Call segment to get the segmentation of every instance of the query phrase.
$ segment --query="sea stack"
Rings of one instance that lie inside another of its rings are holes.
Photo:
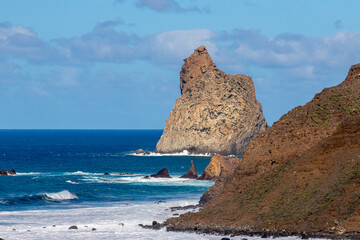
[[[248,145],[250,140],[267,128],[267,124],[263,115],[261,104],[256,100],[254,84],[251,77],[239,74],[235,75],[230,75],[223,72],[217,68],[204,46],[199,46],[191,56],[186,59],[180,73],[180,83],[181,95],[177,100],[166,123],[164,131],[156,147],[155,152],[162,153],[172,153],[181,152],[185,150],[195,154],[206,153],[219,153],[223,155],[242,155]]]

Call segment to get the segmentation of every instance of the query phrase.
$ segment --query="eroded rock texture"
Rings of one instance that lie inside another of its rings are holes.
[[[267,125],[262,112],[262,106],[256,99],[254,85],[251,77],[239,74],[235,75],[230,75],[225,73],[218,69],[212,60],[204,46],[199,46],[191,56],[186,59],[180,73],[180,86],[182,95],[177,100],[165,126],[164,132],[156,147],[155,152],[166,153],[182,152],[183,150],[187,150],[192,153],[219,153],[225,155],[242,155],[250,140],[266,129]]]

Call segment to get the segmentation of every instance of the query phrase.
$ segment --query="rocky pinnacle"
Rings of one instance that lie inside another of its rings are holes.
[[[262,112],[262,106],[256,99],[254,85],[251,77],[239,74],[235,75],[230,75],[219,70],[209,55],[207,49],[203,46],[199,46],[191,56],[184,60],[185,62],[180,72],[180,83],[181,95],[177,100],[166,123],[164,131],[156,147],[155,152],[164,153],[170,153],[181,152],[186,150],[192,153],[219,153],[225,155],[242,155],[250,140],[266,129],[267,125]]]

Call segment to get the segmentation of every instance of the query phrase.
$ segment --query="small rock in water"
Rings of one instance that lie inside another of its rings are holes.
[[[180,216],[178,215],[180,214],[177,213],[173,214],[173,216]]]
[[[124,223],[119,223],[119,225],[124,226]]]
[[[16,229],[12,229],[12,231],[16,231]]]
[[[166,201],[158,201],[156,202],[155,203],[155,204],[166,203]]]
[[[97,229],[96,228],[92,228],[92,231],[96,231]]]
[[[145,151],[144,155],[150,155],[152,153],[149,151]]]
[[[223,238],[220,240],[230,240],[230,238]]]
[[[43,229],[47,228],[45,227],[44,225]]]
[[[103,174],[105,175],[110,175],[110,174],[106,172],[106,173]]]
[[[143,154],[144,152],[144,150],[143,149],[139,149],[134,152],[137,154]]]
[[[56,227],[56,225],[51,226],[54,227]]]
[[[158,222],[157,221],[153,221],[152,224],[153,226],[158,224]]]
[[[73,225],[74,226],[70,226],[69,229],[70,230],[77,230],[79,228],[77,226]]]

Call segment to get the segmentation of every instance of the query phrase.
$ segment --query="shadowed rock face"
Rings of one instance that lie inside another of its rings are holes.
[[[191,162],[191,166],[188,172],[184,175],[179,178],[185,178],[196,179],[198,176],[196,168],[192,160]]]
[[[156,147],[155,152],[166,153],[182,152],[183,150],[187,150],[192,153],[220,153],[224,155],[242,155],[249,142],[252,138],[266,129],[267,124],[263,116],[261,104],[256,99],[254,85],[251,77],[239,74],[235,75],[230,75],[220,71],[212,60],[204,46],[200,46],[189,58],[186,59],[180,73],[180,81],[181,95],[177,100],[165,126],[164,132]]]
[[[345,81],[337,86],[325,89],[304,106],[297,107],[282,117],[274,125],[258,136],[251,142],[233,175],[227,178],[222,190],[211,199],[199,213],[183,215],[176,219],[168,219],[167,224],[179,229],[186,229],[197,224],[204,228],[229,229],[242,230],[250,232],[260,231],[264,229],[275,232],[286,231],[292,233],[298,233],[305,232],[322,235],[326,234],[346,236],[360,231],[360,89],[360,64],[351,67]]]

